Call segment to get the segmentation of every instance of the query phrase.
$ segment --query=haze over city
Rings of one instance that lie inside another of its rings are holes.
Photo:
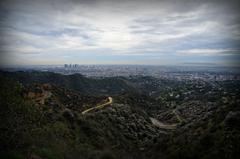
[[[114,64],[179,65],[186,64],[224,66],[238,66],[239,54],[240,31],[239,1],[228,1],[222,0],[218,1],[170,0],[131,1],[97,0],[78,1],[72,0],[49,0],[33,1],[29,0],[19,1],[9,0],[0,2],[0,29],[1,39],[0,43],[1,61],[1,65],[51,65],[68,63],[87,64]]]

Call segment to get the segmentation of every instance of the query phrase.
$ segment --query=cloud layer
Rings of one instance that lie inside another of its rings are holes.
[[[9,64],[59,64],[68,63],[91,64],[179,64],[189,62],[205,62],[209,63],[226,64],[236,63],[239,59],[240,26],[238,9],[240,5],[238,1],[218,1],[168,0],[156,1],[158,0],[143,1],[129,0],[131,1],[97,0],[80,1],[74,0],[44,0],[40,1],[20,0],[13,1],[0,2],[1,7],[0,15],[1,53],[4,60],[0,63]]]

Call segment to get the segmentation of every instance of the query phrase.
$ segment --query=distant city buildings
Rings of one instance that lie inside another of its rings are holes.
[[[64,64],[64,68],[71,69],[72,68],[76,68],[80,66],[77,64]]]
[[[63,64],[65,65],[47,66],[23,67],[7,69],[9,71],[20,71],[18,70],[25,71],[30,70],[45,71],[59,73],[67,75],[76,73],[81,74],[88,77],[94,77],[98,78],[107,77],[120,77],[118,76],[124,77],[145,76],[149,76],[161,79],[169,79],[181,81],[197,81],[195,80],[202,81],[221,81],[236,80],[240,80],[240,74],[238,69],[224,70],[221,68],[212,68],[214,67],[208,68],[209,67],[199,69],[198,67],[186,67],[188,66],[180,67],[156,66],[134,65],[91,65],[69,64]]]
[[[182,68],[182,69],[175,67],[148,66],[128,65],[89,65],[69,64],[64,64],[64,69],[61,69],[61,67],[53,69],[49,69],[49,71],[52,71],[58,73],[66,74],[70,74],[79,73],[89,77],[105,77],[122,76],[126,77],[137,76],[150,76],[158,78],[167,79],[172,79],[181,81],[188,80],[192,80],[213,81],[236,80],[240,80],[240,77],[238,73],[237,74],[221,71],[214,70],[210,71],[196,70],[189,70],[189,68]]]

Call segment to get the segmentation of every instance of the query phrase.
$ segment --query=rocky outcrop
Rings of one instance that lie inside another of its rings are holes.
[[[29,86],[25,89],[25,93],[24,91],[23,97],[27,100],[33,101],[34,103],[38,105],[42,105],[45,104],[45,100],[51,96],[52,94],[50,90],[52,89],[52,86],[49,84],[41,84],[43,85],[38,84],[40,85],[35,85]]]

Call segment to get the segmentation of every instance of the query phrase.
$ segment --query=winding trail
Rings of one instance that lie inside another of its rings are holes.
[[[183,119],[177,114],[176,109],[176,107],[173,111],[173,115],[174,113],[180,125],[183,121]]]
[[[53,94],[49,91],[44,91],[43,94],[43,96],[35,98],[34,100],[39,102],[39,103],[43,105],[44,103],[45,105],[45,100],[51,97],[52,95]]]
[[[83,115],[89,112],[97,109],[101,109],[108,105],[111,105],[113,102],[113,98],[111,97],[106,98],[108,99],[108,102],[104,103],[105,104],[98,105],[94,107],[87,109],[82,112],[82,116]]]
[[[150,119],[153,125],[154,125],[162,129],[172,130],[176,129],[177,125],[177,123],[171,124],[165,124],[154,118],[149,117],[151,118]]]
[[[175,130],[177,127],[177,125],[181,124],[183,121],[181,117],[177,114],[176,109],[176,108],[172,111],[173,113],[176,117],[178,121],[177,123],[171,124],[165,124],[154,118],[150,117],[150,119],[153,125],[154,125],[162,129],[171,130]]]
[[[169,124],[167,124],[163,123],[156,119],[151,117],[149,119],[151,120],[152,124],[162,129],[169,130],[175,130],[179,124],[181,124],[183,121],[181,117],[177,114],[176,109],[176,108],[172,111],[173,113],[176,117],[178,121],[177,123]],[[106,98],[109,100],[106,103],[99,105],[96,106],[85,110],[82,112],[82,115],[84,115],[89,112],[94,110],[101,109],[107,106],[112,104],[113,102],[113,98],[111,97]]]

